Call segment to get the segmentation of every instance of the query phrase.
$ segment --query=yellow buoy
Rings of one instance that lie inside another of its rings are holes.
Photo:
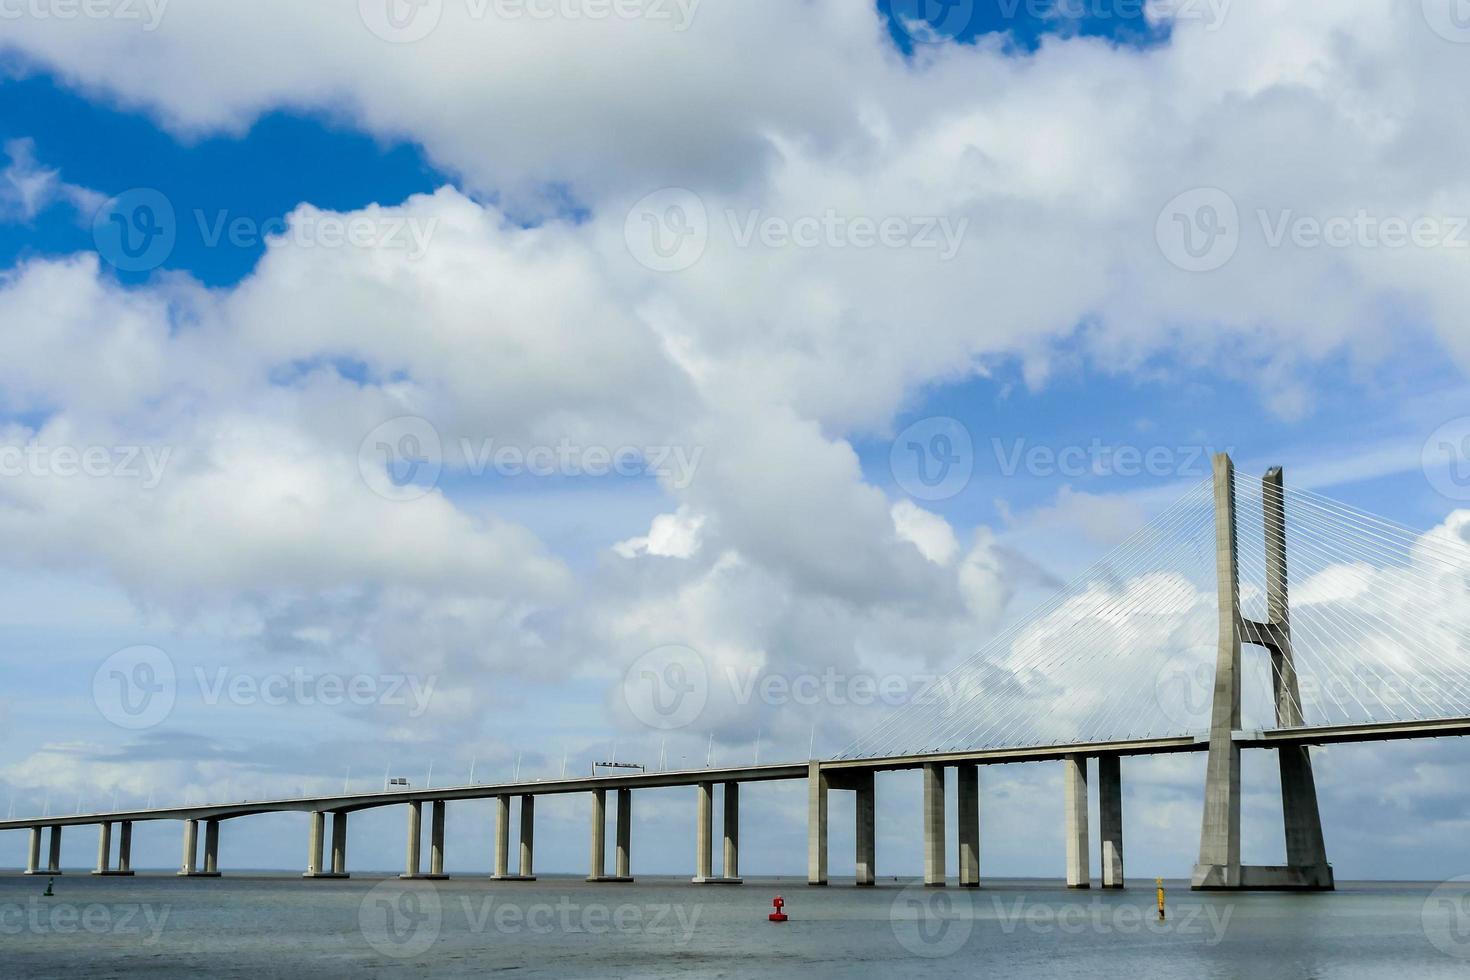
[[[1165,898],[1165,892],[1163,886],[1163,878],[1156,879],[1157,887],[1157,893],[1158,915],[1160,920],[1166,919]]]

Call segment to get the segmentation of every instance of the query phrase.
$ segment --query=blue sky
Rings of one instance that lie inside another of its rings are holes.
[[[260,234],[235,239],[219,233],[221,214],[263,226],[280,221],[302,202],[344,212],[373,204],[391,205],[455,182],[453,174],[432,166],[419,146],[376,138],[324,113],[309,116],[281,111],[265,114],[244,133],[185,138],[163,130],[144,113],[120,110],[107,99],[88,99],[41,71],[0,82],[7,112],[0,119],[0,140],[34,139],[38,158],[73,182],[109,195],[144,186],[164,191],[177,210],[178,239],[162,269],[184,272],[209,287],[231,287],[250,274],[267,248]],[[999,519],[994,500],[1003,495],[1021,509],[1042,502],[1055,491],[1054,480],[994,482],[1002,474],[997,454],[1023,444],[1163,446],[1236,450],[1248,461],[1302,459],[1322,465],[1357,442],[1365,424],[1384,425],[1390,438],[1409,438],[1430,420],[1416,414],[1400,419],[1413,393],[1455,384],[1458,373],[1442,363],[1407,357],[1376,367],[1370,386],[1339,358],[1317,366],[1314,381],[1315,410],[1302,419],[1283,419],[1243,393],[1238,377],[1215,378],[1197,369],[1184,385],[1166,363],[1131,373],[1105,373],[1083,364],[1081,351],[1042,390],[1029,388],[1013,360],[996,359],[993,376],[920,390],[895,424],[945,414],[967,422],[980,444],[975,492],[943,502],[945,514],[971,524]],[[8,267],[30,257],[66,255],[95,247],[89,217],[60,200],[27,222],[0,225],[0,258]],[[1442,499],[1410,471],[1349,482],[1338,491],[1355,503],[1417,526],[1436,518]],[[1081,32],[1129,45],[1161,43],[1153,33],[1144,41],[1134,18],[1097,19],[1084,18]],[[858,442],[870,479],[888,479],[888,441],[879,438]],[[1023,3],[1020,29],[1004,32],[1025,48],[1058,31],[1053,22],[1026,17]],[[1012,22],[982,5],[961,41],[971,43]],[[470,480],[467,490],[515,494],[518,481],[476,488]],[[122,283],[142,283],[153,273],[112,270]],[[895,43],[912,54],[914,41],[895,26]],[[1071,481],[1079,491],[1098,486],[1098,478],[1085,475]],[[576,480],[559,488],[574,494]]]
[[[1399,102],[1372,84],[1379,49],[1328,49],[1256,35],[1260,18],[1148,23],[1131,4],[1090,3],[1082,20],[1033,15],[1039,4],[954,4],[966,17],[925,36],[884,0],[871,23],[833,3],[802,5],[780,38],[757,16],[710,2],[684,40],[649,34],[658,57],[614,59],[574,32],[482,38],[473,22],[415,44],[380,43],[360,24],[299,26],[304,49],[268,71],[247,62],[186,14],[162,22],[157,63],[123,39],[79,61],[60,25],[30,25],[0,47],[0,144],[26,147],[25,176],[52,175],[34,215],[0,192],[0,314],[14,346],[0,389],[6,443],[164,444],[177,452],[159,496],[126,484],[22,481],[0,491],[11,556],[0,569],[10,684],[0,722],[14,746],[0,773],[17,806],[163,793],[263,792],[380,779],[382,768],[504,774],[521,757],[538,772],[659,744],[616,701],[622,670],[649,646],[680,642],[715,662],[777,670],[913,671],[955,662],[1024,611],[1005,598],[1077,573],[1207,473],[1209,451],[1232,450],[1246,473],[1282,463],[1293,481],[1418,529],[1439,526],[1464,500],[1444,488],[1470,445],[1430,436],[1464,416],[1466,354],[1454,252],[1262,246],[1253,213],[1454,217],[1457,117],[1426,115],[1385,140],[1359,110]],[[186,675],[220,666],[252,677],[296,668],[433,675],[442,685],[428,722],[387,711],[205,704],[191,696],[153,731],[124,733],[97,716],[90,676],[107,654],[140,643],[162,648]],[[356,467],[370,433],[400,417],[428,418],[449,455],[460,440],[698,449],[704,462],[689,487],[645,470],[626,476],[476,474],[450,462],[422,500],[387,501]],[[968,233],[952,265],[923,254],[734,247],[721,222],[749,209],[784,220],[833,210],[868,217],[963,215]],[[804,755],[809,731],[834,752],[859,722],[773,706],[720,712],[674,741],[677,757],[697,759],[713,730],[719,758]],[[425,256],[209,238],[219,219],[282,230],[314,208],[360,218],[376,205],[431,231]],[[91,266],[97,203],[140,188],[159,192],[173,210],[176,242],[156,269]],[[1240,211],[1240,252],[1220,268],[1189,272],[1154,234],[1171,196],[1220,189]],[[628,238],[641,201],[672,190],[692,195],[709,220],[707,253],[676,272],[659,272]],[[1139,844],[1141,861],[1178,865],[1191,849],[1193,769],[1160,763],[1130,797],[1164,839]],[[959,491],[925,499],[894,459],[895,441],[940,419],[959,420],[971,474]],[[1333,816],[1349,873],[1386,874],[1393,859],[1434,874],[1423,848],[1458,832],[1446,819],[1384,858],[1361,840],[1399,815],[1380,799],[1357,826]],[[1442,92],[1463,49],[1395,20],[1386,63],[1417,62],[1424,92]],[[1007,465],[1006,459],[1092,448],[1160,453],[1154,473]],[[799,846],[791,799],[774,790],[753,866],[776,871]],[[998,773],[997,798],[1019,804],[988,833],[1024,832],[1024,800],[1050,800],[1054,772]],[[1000,860],[1001,873],[1046,873],[1052,843],[1041,839]],[[909,792],[883,818],[902,866]],[[297,852],[252,829],[263,862],[289,863]],[[793,74],[788,80],[746,63],[758,43]],[[1270,829],[1270,772],[1260,771],[1255,821]],[[664,832],[683,835],[682,798],[656,811]],[[549,858],[578,868],[577,835]],[[382,817],[373,839],[397,840],[397,815]],[[1417,767],[1455,756],[1404,748]],[[1339,815],[1353,795],[1329,784]],[[1345,152],[1363,172],[1329,169]],[[166,864],[177,842],[148,844]],[[676,846],[653,862],[678,871]],[[1303,158],[1269,164],[1283,144]]]
[[[8,79],[0,87],[7,108],[0,122],[2,139],[30,138],[36,141],[38,157],[67,175],[67,180],[114,195],[136,187],[154,187],[168,195],[182,216],[177,247],[162,268],[183,270],[210,286],[230,286],[249,274],[266,248],[263,243],[237,246],[226,237],[212,247],[209,234],[219,212],[260,222],[282,218],[304,200],[329,209],[352,210],[371,203],[397,204],[412,194],[428,192],[450,180],[427,163],[420,151],[408,144],[389,145],[326,119],[277,112],[259,120],[245,134],[181,140],[163,131],[143,113],[120,111],[105,100],[90,100],[43,74]],[[90,221],[82,222],[65,204],[57,204],[25,225],[0,228],[0,254],[8,266],[24,256],[68,254],[92,245]],[[125,281],[143,279],[142,274],[118,272]]]

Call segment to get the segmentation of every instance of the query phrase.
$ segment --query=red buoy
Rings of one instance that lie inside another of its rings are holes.
[[[781,896],[776,896],[773,901],[774,910],[768,917],[769,921],[774,922],[784,922],[788,921],[788,917],[782,910],[784,907],[784,900]]]

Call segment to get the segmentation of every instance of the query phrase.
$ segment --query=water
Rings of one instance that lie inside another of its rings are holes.
[[[1152,883],[1138,880],[1124,893],[1077,892],[1044,882],[992,881],[981,891],[929,890],[886,881],[876,889],[810,888],[796,879],[747,878],[744,887],[698,886],[671,879],[644,879],[635,885],[593,885],[571,878],[509,884],[468,877],[432,884],[365,875],[346,881],[302,881],[298,876],[240,875],[214,880],[142,875],[132,879],[102,879],[73,873],[56,880],[54,898],[41,898],[46,878],[0,878],[0,977],[71,977],[477,976],[504,971],[518,978],[694,977],[825,978],[975,977],[1268,978],[1463,977],[1470,973],[1470,895],[1464,887],[1421,884],[1348,884],[1332,895],[1199,895],[1171,882],[1166,922],[1158,923]],[[778,893],[786,898],[789,923],[769,924],[770,899]]]

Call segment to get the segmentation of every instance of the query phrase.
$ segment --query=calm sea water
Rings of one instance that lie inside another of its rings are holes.
[[[1465,977],[1470,974],[1470,893],[1465,885],[1348,884],[1332,895],[1198,895],[1175,882],[1168,886],[1168,918],[1158,922],[1152,882],[1137,881],[1125,893],[1078,892],[1041,882],[991,881],[980,891],[926,890],[900,881],[860,890],[835,881],[830,888],[809,888],[796,879],[747,878],[744,886],[698,886],[670,879],[644,879],[633,885],[592,885],[570,878],[511,884],[466,877],[432,884],[365,875],[346,881],[303,881],[297,876],[240,875],[214,880],[142,875],[132,879],[101,879],[71,873],[55,880],[55,897],[41,898],[46,879],[0,878],[0,977],[71,977],[479,976],[505,971],[518,978],[697,977],[821,978],[975,977],[1268,978]],[[771,897],[783,895],[790,922],[768,923]]]

